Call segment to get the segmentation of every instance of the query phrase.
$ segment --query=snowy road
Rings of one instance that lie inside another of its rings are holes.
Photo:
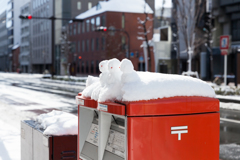
[[[75,87],[75,91],[71,92],[61,90],[61,87],[54,86],[55,88],[51,87],[54,85],[50,84],[48,85],[40,80],[40,76],[37,75],[33,76],[12,75],[10,74],[8,75],[0,73],[0,145],[0,160],[20,160],[20,121],[33,118],[42,113],[49,112],[54,109],[63,110],[70,113],[77,114],[77,106],[75,103],[75,96],[78,91],[81,91],[82,86],[78,87],[80,88]],[[240,145],[240,131],[239,127],[240,119],[240,104],[232,103],[220,103],[221,108],[228,108],[226,109],[221,109],[220,142],[220,158],[223,160],[240,160]],[[45,87],[48,86],[49,88]]]

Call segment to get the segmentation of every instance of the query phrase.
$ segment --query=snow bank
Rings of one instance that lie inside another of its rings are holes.
[[[108,75],[104,75],[107,76],[101,80],[98,84],[94,83],[87,87],[83,92],[87,97],[91,97],[99,102],[119,100],[122,101],[135,101],[156,99],[161,98],[165,98],[179,96],[194,96],[211,97],[215,97],[215,93],[211,86],[202,80],[186,76],[156,73],[146,72],[136,72],[131,61],[127,59],[123,59],[121,63],[116,59],[108,60],[107,67],[108,65]],[[99,95],[98,99],[92,95],[96,90]],[[105,81],[105,83],[102,82]]]
[[[58,111],[53,110],[53,111],[46,114],[42,114],[40,115],[36,118],[36,122],[40,124],[39,128],[45,129],[44,130],[43,135],[77,135],[78,133],[78,117],[69,113]]]

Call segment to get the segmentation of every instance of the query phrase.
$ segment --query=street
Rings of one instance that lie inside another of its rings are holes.
[[[79,92],[85,88],[83,86],[77,87],[72,92],[61,90],[61,85],[63,84],[58,84],[59,86],[49,84],[44,82],[40,80],[42,76],[29,76],[27,75],[23,76],[15,74],[6,74],[0,73],[0,126],[4,127],[2,130],[6,132],[0,132],[0,150],[5,152],[0,152],[0,160],[5,160],[20,159],[20,121],[27,119],[32,119],[40,114],[50,112],[52,109],[65,111],[77,115],[77,106],[75,100],[75,96]],[[240,159],[240,127],[239,129],[240,121],[240,104],[239,106],[239,110],[221,109],[220,112],[221,121],[220,122],[220,159],[225,160],[235,160]],[[10,134],[7,140],[3,137],[8,135],[9,133],[4,130],[6,129],[13,134]],[[230,105],[227,103],[221,103],[221,106]],[[12,147],[11,144],[15,146],[15,151]],[[11,154],[13,149],[15,154]],[[10,137],[12,141],[9,141]]]

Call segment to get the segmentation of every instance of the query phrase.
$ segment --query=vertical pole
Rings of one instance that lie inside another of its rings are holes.
[[[224,83],[226,87],[227,84],[227,55],[224,55]]]
[[[51,25],[52,39],[52,66],[51,70],[52,70],[51,72],[52,76],[52,80],[55,73],[55,68],[54,70],[55,66],[55,62],[54,64],[55,60],[55,29],[54,31],[55,25],[55,18],[54,20],[55,14],[55,0],[53,0],[53,15],[51,21]]]

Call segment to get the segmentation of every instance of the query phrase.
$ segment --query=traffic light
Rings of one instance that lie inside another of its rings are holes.
[[[81,60],[82,58],[82,56],[79,56],[78,59]]]
[[[22,19],[27,19],[31,20],[32,19],[32,15],[20,15],[19,18]]]
[[[104,32],[108,31],[107,28],[108,27],[106,27],[102,26],[98,27],[94,30],[100,32]]]

